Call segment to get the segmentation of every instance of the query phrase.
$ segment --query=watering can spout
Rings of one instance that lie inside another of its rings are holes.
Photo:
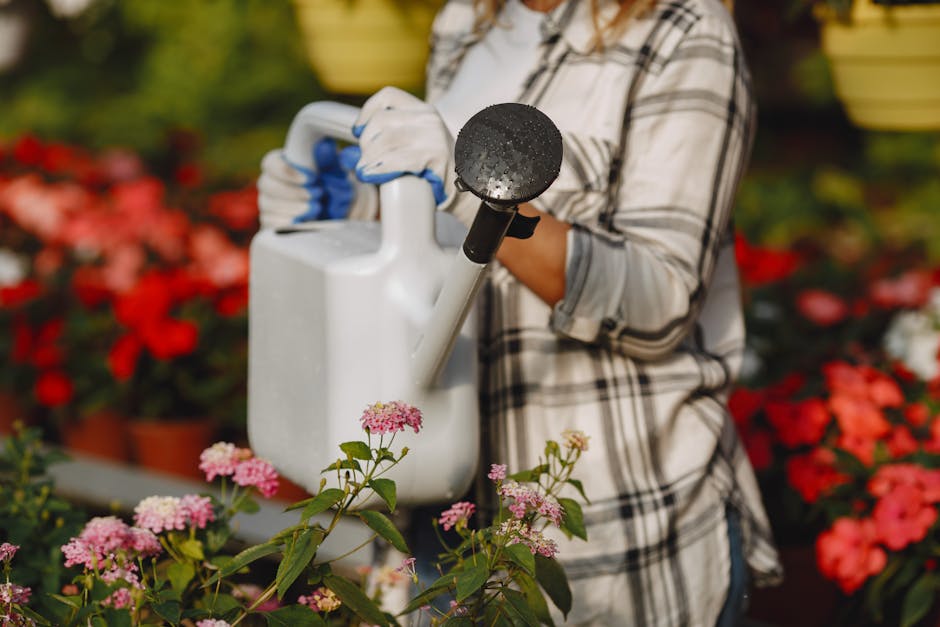
[[[532,236],[539,219],[518,214],[518,204],[532,200],[546,190],[559,174],[562,156],[562,141],[559,131],[547,116],[534,107],[516,103],[505,103],[491,106],[475,114],[459,132],[455,146],[455,161],[459,191],[472,193],[481,199],[480,207],[435,304],[428,324],[412,356],[413,381],[419,390],[435,386],[484,279],[488,267],[506,236],[524,239]]]

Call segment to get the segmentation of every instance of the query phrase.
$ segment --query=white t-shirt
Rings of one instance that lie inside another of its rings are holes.
[[[539,28],[545,14],[528,8],[519,0],[507,0],[495,26],[488,31],[479,44],[469,50],[454,78],[449,91],[434,104],[454,137],[471,116],[490,105],[508,102],[515,102],[519,95],[519,88],[537,63],[540,40]],[[486,80],[486,76],[493,76],[494,80]]]

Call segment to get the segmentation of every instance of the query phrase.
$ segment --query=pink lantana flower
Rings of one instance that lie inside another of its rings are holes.
[[[333,592],[327,588],[321,586],[309,595],[298,597],[298,603],[304,605],[317,612],[329,612],[339,608],[342,604]]]
[[[164,496],[151,496],[142,500],[134,509],[135,514],[134,519],[136,525],[141,528],[149,530],[156,534],[166,531],[175,530],[181,530],[186,529],[187,517],[178,497]]]
[[[519,519],[511,519],[503,522],[496,531],[496,535],[506,537],[506,545],[523,543],[533,555],[538,554],[550,558],[554,557],[558,550],[557,542],[546,537],[539,531],[531,527]]]
[[[114,516],[97,517],[90,520],[80,534],[61,547],[65,560],[65,567],[82,564],[87,569],[111,568],[119,555],[124,554],[126,558],[146,557],[158,554],[162,549],[156,537],[148,530],[133,528]]]
[[[191,494],[183,496],[180,500],[180,505],[184,512],[191,526],[200,529],[205,528],[208,523],[215,520],[215,514],[210,497],[200,496]]]
[[[218,442],[203,451],[200,455],[200,462],[199,467],[206,475],[206,480],[210,482],[217,476],[229,476],[234,474],[237,465],[241,462],[251,458],[252,454],[249,449],[239,448],[229,442]]]
[[[269,498],[277,492],[279,485],[279,479],[278,474],[270,462],[256,457],[238,463],[233,476],[233,481],[240,486],[251,486],[257,488],[264,497]]]
[[[499,496],[512,500],[506,507],[518,519],[524,518],[528,512],[535,512],[550,520],[556,526],[560,525],[563,517],[563,511],[557,500],[551,496],[542,496],[535,489],[515,481],[507,481],[500,486],[498,490]]]
[[[503,464],[492,464],[489,472],[487,476],[490,480],[495,481],[501,481],[505,479],[507,474],[507,465]]]
[[[406,426],[412,428],[417,434],[422,426],[422,415],[419,409],[399,401],[393,401],[385,403],[379,402],[368,407],[361,417],[362,427],[373,434],[386,434],[404,430]]]
[[[230,623],[226,621],[219,619],[202,619],[196,623],[196,627],[231,627]]]
[[[588,443],[589,437],[579,430],[566,430],[561,434],[564,440],[564,444],[567,448],[584,452],[588,450]]]
[[[14,556],[17,551],[20,547],[7,542],[3,542],[5,543],[0,544],[0,561],[5,562],[9,562]]]
[[[448,531],[455,526],[466,525],[470,517],[475,511],[476,508],[474,504],[469,502],[458,502],[453,504],[450,508],[441,513],[439,521],[445,531]]]
[[[31,594],[31,588],[18,585],[18,584],[9,582],[0,584],[0,603],[7,604],[28,604]]]

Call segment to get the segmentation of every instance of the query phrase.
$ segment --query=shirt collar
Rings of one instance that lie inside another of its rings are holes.
[[[591,52],[594,47],[596,36],[595,28],[591,13],[591,0],[566,0],[546,14],[542,29],[543,36],[546,40],[556,35],[560,35],[570,47],[578,53],[585,54]],[[618,9],[618,2],[600,1],[599,17],[601,23],[611,19],[616,13]]]

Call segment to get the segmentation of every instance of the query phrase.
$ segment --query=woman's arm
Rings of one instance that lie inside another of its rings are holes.
[[[519,211],[522,215],[541,218],[532,237],[528,239],[505,238],[497,253],[496,259],[522,283],[549,305],[553,306],[564,297],[565,290],[566,238],[571,226],[549,214],[538,210],[530,204],[525,203],[519,206]]]

